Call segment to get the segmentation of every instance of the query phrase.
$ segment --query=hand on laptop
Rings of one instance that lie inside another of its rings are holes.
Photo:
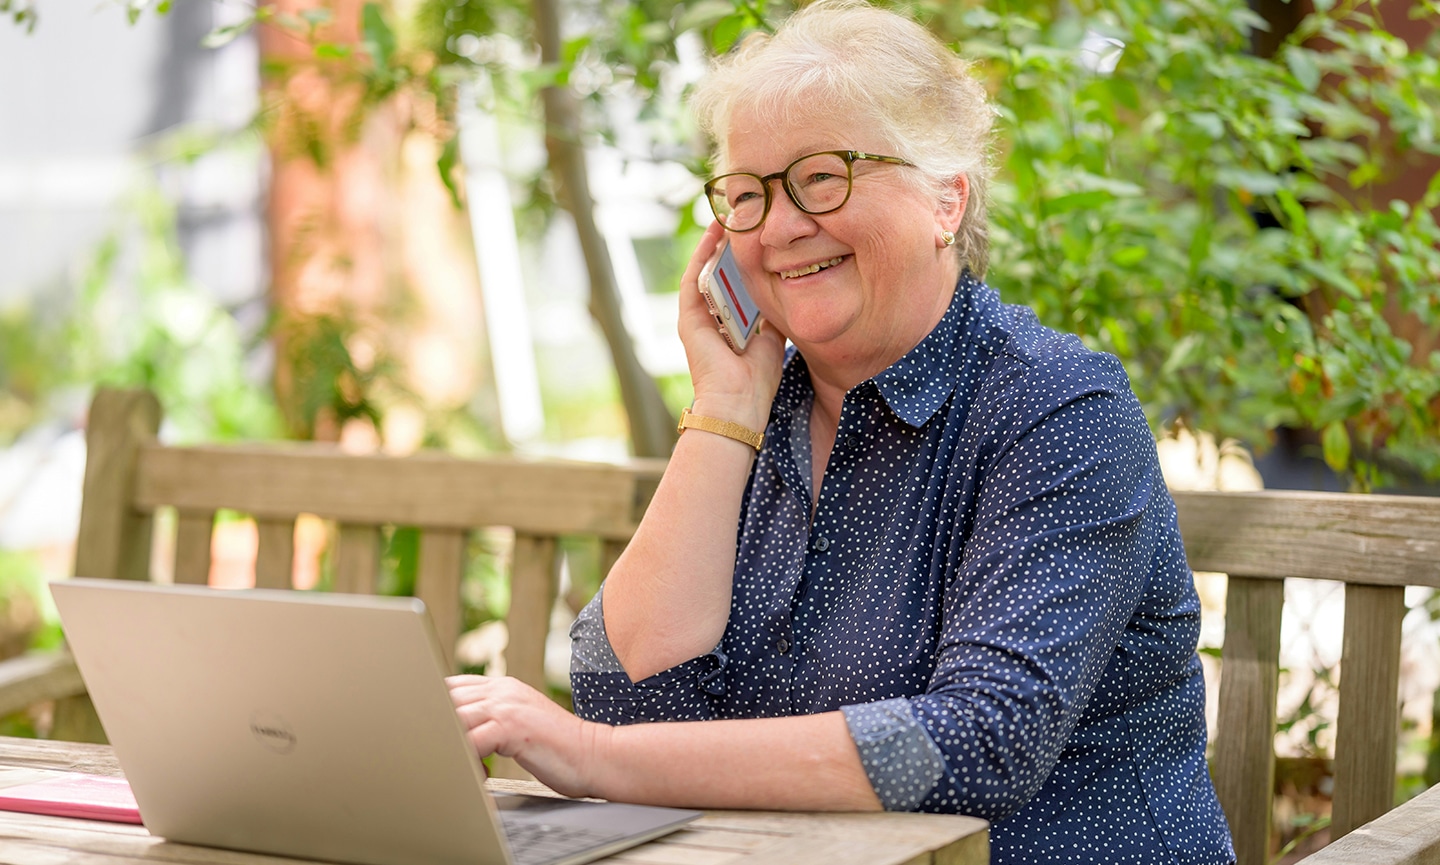
[[[595,762],[597,738],[608,735],[611,727],[581,720],[529,686],[513,678],[469,675],[447,677],[451,697],[469,738],[481,757],[496,754],[513,758],[545,784],[563,795],[579,797],[596,795],[589,782],[589,769]]]

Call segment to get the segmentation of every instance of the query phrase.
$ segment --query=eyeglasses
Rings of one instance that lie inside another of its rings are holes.
[[[782,171],[763,176],[743,172],[724,174],[705,183],[705,191],[715,217],[725,229],[734,232],[752,231],[763,223],[772,205],[771,181],[780,180],[788,197],[803,212],[814,215],[832,212],[843,206],[851,195],[854,161],[865,160],[907,166],[912,164],[898,157],[882,156],[850,150],[821,152],[800,157]]]

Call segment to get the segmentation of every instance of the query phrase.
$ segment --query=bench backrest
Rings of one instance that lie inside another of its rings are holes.
[[[1399,705],[1400,642],[1406,585],[1440,587],[1440,498],[1271,491],[1247,493],[1175,492],[1188,561],[1194,570],[1229,574],[1221,665],[1219,712],[1213,750],[1213,776],[1235,840],[1238,865],[1261,865],[1266,862],[1274,779],[1274,743],[1281,620],[1286,577],[1343,581],[1345,606],[1335,751],[1331,838],[1336,839],[1389,811],[1394,804]]]
[[[483,527],[508,526],[516,533],[511,572],[507,672],[542,689],[545,639],[558,584],[558,537],[589,534],[602,540],[602,570],[613,563],[637,525],[664,468],[660,460],[617,465],[501,458],[474,460],[431,454],[402,457],[346,455],[327,445],[297,443],[246,446],[168,447],[155,441],[161,410],[151,393],[139,391],[100,390],[92,404],[87,434],[88,454],[75,572],[80,576],[145,580],[151,575],[152,519],[158,507],[173,506],[178,514],[174,569],[176,582],[204,584],[210,571],[212,530],[218,509],[232,509],[253,516],[258,530],[256,585],[271,588],[291,588],[296,517],[307,513],[339,523],[335,589],[368,594],[376,591],[382,526],[417,527],[420,541],[416,594],[429,608],[443,647],[452,651],[461,628],[461,585],[469,531]]]

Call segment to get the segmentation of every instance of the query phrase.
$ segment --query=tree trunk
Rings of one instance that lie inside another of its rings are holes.
[[[577,100],[567,88],[552,86],[542,92],[549,166],[560,202],[575,220],[591,287],[589,309],[602,331],[612,355],[631,432],[635,456],[668,457],[676,440],[675,420],[663,402],[657,384],[639,362],[631,337],[625,329],[612,264],[603,238],[594,222],[594,203],[590,193],[584,147],[581,140]],[[561,53],[558,0],[531,0],[543,64],[559,63]]]

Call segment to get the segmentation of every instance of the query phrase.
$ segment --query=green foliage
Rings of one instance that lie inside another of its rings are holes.
[[[367,419],[376,429],[380,428],[382,412],[376,395],[380,390],[396,388],[398,377],[395,363],[383,353],[370,363],[361,366],[351,352],[350,342],[359,329],[352,316],[343,313],[302,316],[277,321],[271,328],[283,347],[284,368],[289,376],[293,416],[289,420],[289,435],[304,440],[316,438],[317,429],[326,425],[336,432],[349,420]]]
[[[1393,467],[1439,478],[1440,356],[1416,357],[1396,328],[1440,334],[1440,235],[1431,210],[1440,205],[1440,176],[1432,180],[1420,206],[1377,199],[1377,190],[1410,155],[1440,155],[1440,44],[1414,52],[1383,28],[1372,5],[1353,1],[1321,3],[1271,59],[1250,54],[1252,32],[1265,25],[1243,0],[1020,0],[984,5],[901,0],[895,7],[924,21],[979,65],[1001,112],[991,230],[994,251],[989,279],[1009,301],[1032,305],[1044,321],[1124,360],[1152,424],[1180,423],[1265,447],[1273,430],[1286,424],[1321,430],[1326,461],[1363,488],[1384,481]],[[790,7],[733,0],[649,0],[640,4],[584,0],[569,7],[590,26],[567,44],[563,65],[512,79],[499,91],[522,104],[535,87],[561,82],[597,103],[639,99],[643,106],[634,121],[651,125],[652,158],[678,158],[703,174],[705,157],[688,149],[694,132],[669,81],[682,35],[697,31],[711,51],[725,51],[748,29],[771,27]],[[445,45],[444,62],[463,67],[485,52],[453,50],[464,39],[529,38],[516,7],[431,0],[424,6],[429,45]],[[614,109],[588,115],[591,130],[611,139]]]
[[[1250,54],[1251,35],[1265,25],[1243,0],[1008,0],[995,4],[900,0],[891,5],[926,22],[978,66],[995,96],[1001,119],[991,220],[994,265],[988,278],[1008,300],[1033,306],[1043,320],[1123,359],[1152,424],[1180,423],[1264,447],[1273,429],[1288,424],[1319,430],[1327,462],[1363,488],[1385,480],[1395,467],[1440,478],[1440,352],[1417,356],[1407,336],[1440,334],[1440,176],[1432,177],[1415,205],[1382,199],[1384,185],[1411,157],[1440,155],[1440,34],[1416,51],[1385,30],[1373,4],[1356,0],[1324,0],[1269,59]],[[746,0],[573,0],[566,13],[583,24],[555,67],[534,66],[528,4],[517,1],[424,0],[413,19],[395,27],[376,3],[362,11],[363,50],[358,57],[320,40],[325,10],[296,18],[260,4],[253,20],[271,19],[313,42],[316,59],[353,64],[372,105],[402,87],[419,87],[448,118],[452,81],[479,68],[490,72],[495,107],[516,116],[533,115],[535,93],[543,86],[563,83],[591,101],[590,133],[613,141],[615,117],[647,126],[653,150],[634,158],[677,159],[704,173],[673,77],[686,33],[698,33],[708,51],[726,51],[747,29],[768,28],[791,7]],[[437,166],[459,203],[453,142]],[[1417,0],[1414,15],[1436,15],[1436,0]],[[640,105],[633,117],[613,109],[618,100]],[[0,12],[21,9],[20,0],[0,0]],[[536,180],[537,201],[547,201],[547,185]]]
[[[33,0],[0,0],[0,15],[8,15],[15,25],[25,27],[27,32],[33,32],[38,19]]]
[[[118,227],[101,241],[74,286],[58,286],[46,295],[49,307],[16,306],[0,311],[0,444],[48,414],[51,398],[98,384],[150,388],[166,408],[167,434],[180,442],[272,437],[280,431],[278,416],[267,388],[248,381],[244,369],[248,346],[233,313],[216,305],[207,292],[186,276],[175,235],[173,207],[152,187],[135,192],[123,208]]]
[[[1381,27],[1371,6],[1347,2],[1307,18],[1272,61],[1249,54],[1251,30],[1264,25],[1242,0],[1109,0],[1105,4],[1014,0],[994,6],[911,6],[982,67],[1001,112],[1000,174],[991,211],[993,254],[989,280],[1008,300],[1033,306],[1045,322],[1120,356],[1153,423],[1176,421],[1264,447],[1271,429],[1284,424],[1322,429],[1326,462],[1364,483],[1383,477],[1382,459],[1440,478],[1435,406],[1440,394],[1440,356],[1417,359],[1393,328],[1407,317],[1432,334],[1440,324],[1440,232],[1429,209],[1440,204],[1440,183],[1433,182],[1423,207],[1370,199],[1405,153],[1439,154],[1440,68],[1434,50],[1413,52]],[[1310,47],[1309,38],[1327,39],[1334,47],[1321,52]],[[1118,63],[1108,74],[1098,61],[1108,51]]]
[[[123,226],[103,241],[83,276],[74,306],[58,337],[64,356],[51,360],[69,383],[149,388],[165,406],[168,435],[181,442],[274,437],[281,427],[269,390],[250,381],[243,372],[247,347],[233,314],[216,305],[205,290],[188,279],[175,235],[173,207],[154,189],[144,189],[132,197]]]

